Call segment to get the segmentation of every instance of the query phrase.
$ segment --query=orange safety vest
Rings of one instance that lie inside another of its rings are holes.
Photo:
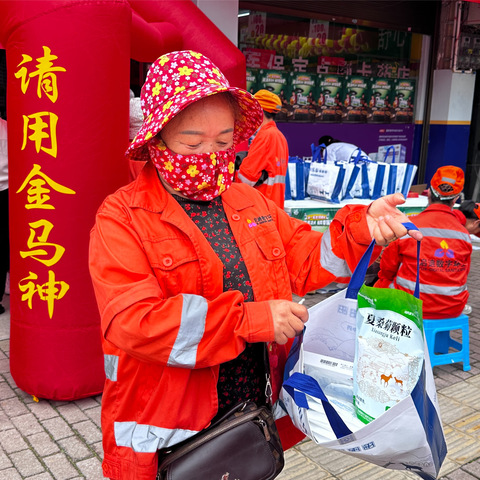
[[[280,208],[284,207],[286,175],[289,155],[287,140],[277,127],[273,120],[261,126],[251,144],[247,155],[242,162],[236,177],[237,181],[254,187],[261,177],[262,171],[266,171],[268,175],[264,182],[255,187],[267,197],[275,202]]]
[[[114,479],[154,480],[157,470],[157,450],[171,446],[193,435],[207,426],[218,410],[217,383],[220,364],[237,357],[248,342],[268,342],[274,400],[278,399],[286,359],[291,343],[280,345],[274,343],[273,323],[268,301],[272,299],[292,299],[292,290],[300,296],[340,278],[345,281],[370,241],[364,206],[347,206],[338,213],[327,233],[312,231],[309,225],[291,217],[249,186],[234,183],[222,196],[223,206],[251,279],[255,302],[245,302],[240,291],[223,291],[223,265],[199,229],[158,180],[154,166],[149,162],[135,180],[108,197],[99,209],[91,235],[89,265],[101,318],[102,341],[105,360],[106,381],[102,400],[103,470],[105,476]],[[303,437],[286,416],[277,421],[284,448],[289,448]]]
[[[423,317],[428,319],[456,317],[461,314],[469,295],[467,288],[467,279],[470,267],[472,248],[470,236],[449,206],[436,203],[427,207],[422,213],[410,217],[411,221],[419,228],[423,235],[420,252],[420,298],[423,302]],[[379,279],[376,283],[376,287],[385,288],[392,287],[413,293],[416,279],[416,254],[417,250],[416,241],[406,236],[387,246],[383,253],[380,264]]]

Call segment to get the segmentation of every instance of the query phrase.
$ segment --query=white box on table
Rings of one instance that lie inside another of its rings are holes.
[[[393,156],[390,149],[388,156],[386,160],[387,163],[406,163],[406,146],[401,144],[395,144],[391,145],[387,145],[379,146],[377,156],[377,161],[385,161],[385,156],[386,152],[389,147],[393,147],[395,154],[395,160],[396,161],[392,162]]]

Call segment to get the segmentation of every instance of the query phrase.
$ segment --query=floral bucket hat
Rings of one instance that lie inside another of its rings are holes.
[[[239,88],[231,87],[227,79],[215,64],[202,54],[192,51],[179,51],[166,54],[160,57],[151,65],[141,92],[141,104],[144,116],[144,122],[126,152],[126,156],[133,160],[149,160],[147,144],[168,122],[180,112],[193,103],[208,96],[223,92],[231,92],[238,105],[238,111],[236,115],[234,138],[234,143],[237,144],[248,139],[259,127],[263,118],[263,111],[257,100],[248,92]]]

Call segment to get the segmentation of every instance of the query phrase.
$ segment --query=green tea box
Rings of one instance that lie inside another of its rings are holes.
[[[345,86],[343,103],[345,108],[344,121],[351,123],[364,123],[367,121],[369,88],[368,78],[358,75],[345,76]]]
[[[291,84],[291,94],[290,101],[293,111],[292,120],[299,122],[314,122],[317,108],[316,74],[293,72],[291,75],[290,86]]]
[[[414,120],[414,106],[416,82],[415,79],[395,79],[393,90],[393,100],[392,104],[393,108],[393,116],[392,121],[396,123],[412,123]]]
[[[258,85],[258,81],[259,69],[247,68],[246,71],[246,87],[247,91],[251,93],[253,95],[257,91],[259,90]]]
[[[316,122],[342,122],[344,110],[343,102],[344,92],[344,78],[342,75],[330,74],[323,74],[318,76],[317,106],[316,117]]]
[[[387,78],[376,78],[374,77],[370,79],[370,100],[369,98],[370,114],[368,120],[369,123],[390,123],[394,113],[393,104],[393,100],[394,80]]]
[[[288,72],[276,70],[271,70],[261,69],[259,73],[258,84],[258,89],[265,89],[271,91],[280,97],[282,104],[282,109],[276,116],[276,121],[284,122],[290,120],[293,114],[293,108],[290,102],[291,94],[290,79],[290,75]]]

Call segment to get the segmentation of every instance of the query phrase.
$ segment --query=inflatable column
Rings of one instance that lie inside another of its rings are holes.
[[[11,373],[19,388],[37,397],[58,400],[71,400],[98,394],[103,390],[104,373],[99,316],[88,270],[89,232],[94,223],[96,210],[104,198],[128,180],[128,170],[124,155],[128,141],[131,8],[127,2],[119,0],[83,1],[20,1],[0,3],[0,40],[7,52],[7,101],[9,140],[9,171],[11,254]]]

